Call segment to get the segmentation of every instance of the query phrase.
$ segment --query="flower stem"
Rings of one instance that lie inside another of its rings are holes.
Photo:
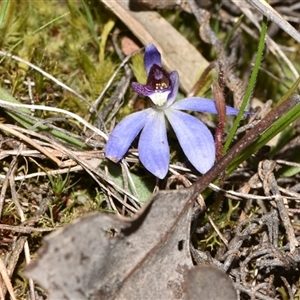
[[[224,171],[233,160],[242,153],[245,148],[246,148],[254,142],[270,127],[281,118],[290,113],[290,111],[295,110],[299,111],[300,100],[300,96],[294,94],[282,103],[271,110],[264,119],[263,119],[255,126],[250,130],[234,145],[229,150],[212,168],[194,183],[192,187],[194,191],[193,199],[195,199],[212,181],[218,177],[220,173]],[[288,123],[293,122],[298,115],[293,114],[296,116],[292,116],[285,122]],[[296,84],[299,85],[300,77]]]

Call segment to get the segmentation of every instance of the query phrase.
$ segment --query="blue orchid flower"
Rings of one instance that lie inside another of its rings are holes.
[[[210,131],[202,121],[183,111],[193,111],[216,114],[218,113],[214,100],[196,97],[188,97],[175,102],[178,93],[179,85],[179,76],[177,71],[173,71],[169,74],[162,68],[161,57],[160,53],[154,45],[150,44],[146,46],[144,58],[144,64],[148,77],[145,85],[135,82],[132,83],[133,90],[139,94],[150,98],[151,107],[142,111],[136,112],[124,118],[114,129],[108,139],[105,153],[106,157],[115,162],[120,161],[127,151],[135,138],[140,134],[138,146],[139,158],[145,168],[157,177],[162,179],[167,175],[170,158],[170,153],[167,135],[167,122],[170,124],[176,135],[183,151],[190,162],[200,173],[205,173],[213,166],[215,159],[215,144],[214,139]],[[236,115],[239,111],[233,107],[226,106],[226,115]]]

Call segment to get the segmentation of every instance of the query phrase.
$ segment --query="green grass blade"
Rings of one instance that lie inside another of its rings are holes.
[[[12,53],[15,48],[19,45],[24,42],[24,40],[30,36],[31,36],[41,31],[45,28],[49,26],[59,20],[63,18],[69,14],[69,12],[66,13],[48,22],[36,30],[28,34],[23,38],[18,41],[14,46],[10,48],[8,53]],[[5,58],[4,56],[0,61],[1,64]]]
[[[255,85],[256,80],[260,65],[262,60],[265,43],[266,36],[267,30],[267,22],[266,18],[263,18],[263,19],[260,38],[256,57],[255,62],[248,86],[242,103],[240,109],[240,110],[236,118],[232,128],[230,132],[223,148],[223,153],[226,153],[235,135],[240,122],[242,117],[243,117],[245,109],[253,92]]]
[[[268,129],[253,143],[245,150],[234,160],[232,162],[227,169],[228,174],[232,173],[237,167],[241,163],[250,157],[254,153],[269,142],[272,138],[281,132],[289,126],[289,125],[300,117],[300,105],[296,105],[287,113],[283,116],[278,119],[273,125],[273,126]],[[291,88],[282,98],[279,102],[282,103],[282,100],[286,99],[296,90],[300,83],[300,77]]]
[[[1,7],[0,12],[0,29],[2,25],[7,11],[9,3],[9,0],[4,0]]]
[[[51,128],[45,125],[40,125],[34,130],[39,131],[46,131],[50,133],[55,137],[63,141],[78,147],[81,148],[86,148],[86,145],[81,141],[73,137],[59,131]],[[9,115],[22,126],[28,129],[33,128],[31,127],[35,125],[36,121],[32,120],[29,116],[27,117],[23,115],[7,110],[7,114]],[[12,103],[21,103],[18,101],[12,96],[10,94],[0,87],[0,99]],[[31,112],[29,109],[25,108],[19,108],[22,112],[29,115]]]

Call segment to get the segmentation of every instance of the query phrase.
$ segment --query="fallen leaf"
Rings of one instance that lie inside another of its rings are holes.
[[[155,187],[155,180],[153,177],[149,176],[138,176],[132,173],[130,173],[131,180],[128,180],[128,188],[129,192],[133,195],[135,195],[134,191],[136,191],[136,195],[139,200],[141,203],[145,203],[149,200],[153,193],[153,191]],[[126,189],[126,185],[124,183],[124,174],[122,174],[122,170],[120,166],[116,164],[112,163],[108,161],[106,164],[105,164],[108,170],[109,175],[115,183],[125,189]]]
[[[224,299],[232,300],[237,299],[236,292],[233,286],[232,282],[227,274],[213,266],[207,265],[201,265],[203,266],[198,266],[188,271],[186,285],[187,300],[219,300]]]
[[[163,191],[155,194],[136,219],[131,219],[100,213],[94,213],[77,220],[72,224],[48,236],[40,258],[33,262],[27,267],[26,274],[35,280],[43,287],[48,290],[51,299],[182,299],[184,278],[187,271],[193,266],[190,254],[189,242],[192,205],[191,196],[194,192],[189,189],[172,191]],[[110,237],[110,232],[117,232],[117,237]]]

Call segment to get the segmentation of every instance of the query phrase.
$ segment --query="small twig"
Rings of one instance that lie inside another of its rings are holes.
[[[216,163],[222,158],[223,154],[224,132],[226,121],[226,109],[225,98],[223,92],[223,85],[224,87],[223,76],[224,76],[222,66],[220,62],[219,62],[214,65],[218,73],[218,81],[213,83],[213,93],[215,101],[218,114],[218,124],[215,133],[216,157]],[[218,213],[222,202],[223,196],[222,194],[217,194],[217,195],[214,207],[215,212]],[[219,174],[218,182],[219,186],[223,187],[225,181],[226,175],[225,170]]]
[[[190,248],[192,256],[196,263],[197,264],[203,264],[209,262],[211,263],[219,269],[224,271],[224,267],[222,263],[218,260],[212,257],[210,257],[208,253],[200,251],[194,248],[192,244],[191,244]],[[238,276],[238,272],[234,269],[233,269],[231,270],[230,271],[230,275],[236,277]]]
[[[216,232],[227,248],[228,248],[228,242],[224,237],[214,222],[211,218],[212,217],[208,216],[209,221]]]
[[[296,167],[300,168],[300,163],[292,162],[284,160],[282,160],[279,159],[275,161],[279,164],[283,164],[284,165]]]
[[[14,174],[17,167],[17,163],[16,165],[15,163],[14,168],[9,180],[10,184],[10,188],[13,201],[15,205],[17,211],[19,215],[22,222],[26,221],[24,213],[20,204],[18,200],[18,196],[16,190],[14,178]],[[27,265],[29,264],[31,260],[30,255],[30,251],[28,241],[27,239],[24,244],[24,251],[26,263]],[[29,278],[30,296],[31,300],[35,300],[35,290],[33,280]]]
[[[293,74],[296,79],[299,77],[299,73],[293,64],[287,57],[285,54],[275,42],[267,35],[266,38],[267,46],[268,44],[270,49],[275,55],[275,50],[287,65],[289,67]],[[255,17],[250,9],[246,7],[242,6],[240,6],[240,1],[238,0],[230,0],[234,3],[239,7],[242,11],[253,23],[259,30],[261,30],[261,26],[259,24],[257,20],[257,17]],[[248,0],[246,1],[251,2],[251,5],[255,6],[255,2],[261,2],[262,8],[265,4],[263,3],[268,4],[267,2],[258,0]],[[270,15],[265,17],[270,18]],[[287,24],[291,26],[289,23]],[[266,13],[261,12],[264,14]],[[298,35],[299,37],[299,32]]]
[[[242,284],[234,283],[234,285],[236,289],[241,291],[247,294],[251,297],[252,297],[253,293],[252,287],[246,288],[248,287],[243,286]],[[256,292],[255,295],[256,298],[254,299],[261,300],[274,300],[274,298],[273,297],[269,297],[262,294],[258,292]]]
[[[8,230],[21,233],[25,233],[28,234],[34,232],[48,232],[56,230],[56,228],[38,228],[23,226],[14,226],[2,224],[0,224],[0,229],[3,230]]]
[[[210,183],[209,186],[213,191],[218,192],[223,192],[226,196],[230,197],[234,196],[235,201],[236,200],[244,199],[253,200],[262,200],[269,201],[273,200],[277,197],[276,195],[262,196],[253,194],[249,194],[238,192],[231,190],[226,190],[219,187],[214,184]],[[286,199],[293,200],[298,200],[299,198],[299,194],[279,187],[279,190],[291,196],[289,197],[285,197]]]
[[[284,204],[283,198],[280,193],[276,180],[275,176],[273,172],[277,162],[273,161],[266,160],[259,163],[259,174],[263,182],[263,186],[267,195],[273,194],[277,196],[275,200],[279,214],[285,228],[290,244],[291,253],[295,252],[296,248],[299,244],[297,240],[286,208]]]
[[[250,4],[258,10],[268,18],[274,22],[283,30],[296,40],[299,44],[300,42],[300,35],[298,31],[292,26],[274,9],[268,4],[268,2],[260,0],[247,0]]]
[[[12,245],[12,250],[10,253],[8,257],[7,270],[8,275],[11,277],[14,271],[18,261],[21,254],[24,250],[24,245],[27,240],[27,236],[20,236],[19,238],[15,239],[14,243]]]
[[[82,171],[83,169],[83,167],[79,165],[76,165],[78,166],[63,168],[65,169],[51,170],[50,170],[46,172],[39,172],[23,175],[17,176],[13,179],[16,181],[22,181],[27,179],[39,177],[44,176],[52,176],[69,173],[74,172]],[[0,182],[2,179],[5,180],[7,176],[5,175],[0,174]],[[3,183],[4,185],[4,180]],[[1,195],[0,198],[1,200]]]
[[[253,128],[234,145],[230,148],[228,152],[206,173],[194,183],[192,187],[195,191],[193,199],[196,199],[197,195],[203,191],[221,172],[225,170],[232,160],[251,144],[266,130],[278,119],[300,103],[300,96],[296,95],[292,95],[292,96],[276,107],[269,112],[266,117],[259,122],[258,125]]]
[[[0,194],[0,218],[1,220],[2,213],[5,197],[5,196],[7,189],[9,181],[10,175],[12,173],[14,166],[14,165],[16,162],[17,158],[15,157],[11,163],[8,170],[6,175],[5,175]]]
[[[106,185],[100,182],[95,175],[104,180],[115,189],[122,192],[129,197],[130,201],[136,208],[134,208],[126,203],[127,208],[135,213],[139,209],[139,205],[136,203],[139,203],[139,199],[138,199],[126,190],[116,184],[112,179],[107,176],[98,168],[94,167],[87,161],[80,158],[82,154],[73,151],[56,142],[55,140],[49,140],[48,136],[42,135],[37,134],[39,133],[32,132],[26,129],[17,128],[22,132],[36,136],[44,140],[49,141],[51,147],[59,151],[73,160],[83,167],[99,185],[102,189],[110,193],[111,193]],[[59,162],[59,167],[66,167],[65,162]],[[125,202],[115,194],[114,195],[121,203]],[[15,126],[8,126],[11,128],[15,128]]]
[[[92,125],[76,114],[63,109],[41,105],[30,105],[14,103],[8,102],[4,100],[0,99],[0,106],[6,108],[14,107],[25,108],[31,109],[48,111],[65,114],[75,119],[79,122],[83,124],[85,126],[90,129],[97,134],[107,140],[107,135],[104,133],[99,129]]]
[[[184,187],[190,187],[192,185],[190,181],[184,176],[175,172],[178,174],[172,175],[170,176],[167,181],[166,186],[166,190],[171,189],[171,185],[175,182],[181,182]]]
[[[59,166],[61,165],[61,162],[54,156],[43,147],[39,145],[31,139],[14,129],[10,126],[4,124],[0,124],[0,130],[5,131],[17,137],[21,140],[25,141],[25,142],[38,150],[42,153],[49,158]]]
[[[286,287],[287,291],[288,291],[289,299],[291,300],[295,299],[293,293],[292,289],[289,283],[285,277],[281,276],[280,277]]]
[[[15,296],[12,284],[11,283],[10,279],[8,275],[7,270],[0,256],[0,273],[2,278],[9,293],[12,300],[17,300],[17,298]],[[0,298],[2,300],[4,300],[4,292],[0,286],[0,293],[1,291]]]
[[[223,84],[224,86],[223,79],[223,72],[222,67],[220,63],[216,64],[216,66],[218,73],[218,81],[213,84],[213,93],[218,113],[218,117],[219,121],[216,130],[215,134],[216,154],[216,161],[220,160],[223,154],[224,129],[225,128],[226,120],[226,107],[225,98],[223,92]],[[225,174],[221,174],[220,173],[222,185],[225,178]]]
[[[36,104],[34,102],[32,90],[32,83],[30,77],[27,77],[27,83],[29,98],[32,105]],[[34,110],[32,110],[32,113],[34,113]]]

